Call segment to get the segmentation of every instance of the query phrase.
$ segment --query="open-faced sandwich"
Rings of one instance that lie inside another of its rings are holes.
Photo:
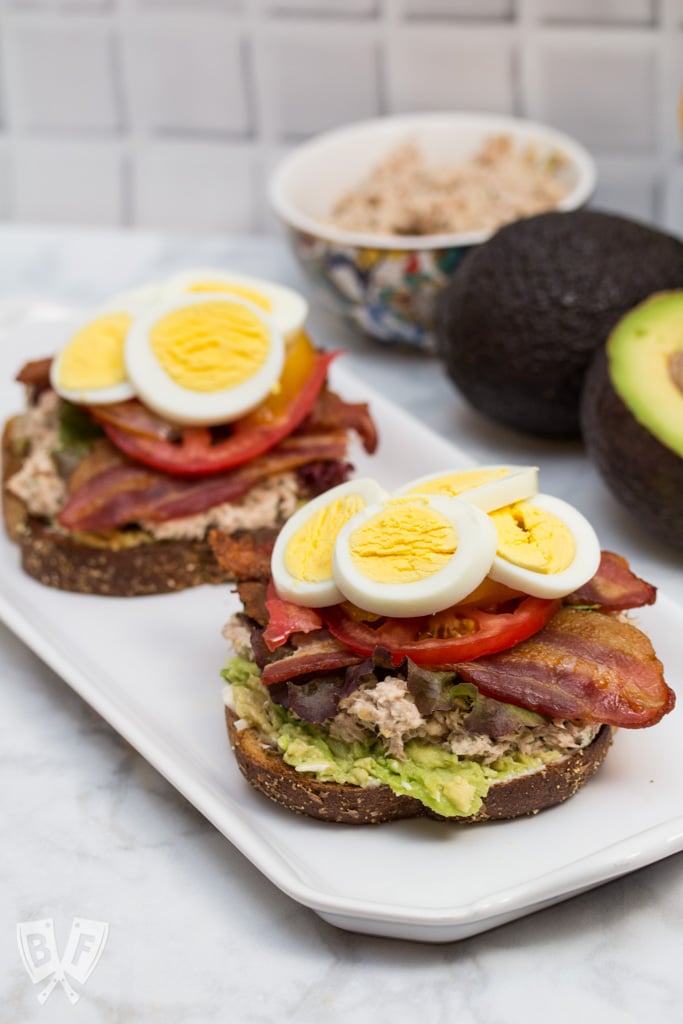
[[[615,729],[651,727],[675,706],[649,638],[628,617],[627,610],[655,602],[656,589],[632,573],[624,557],[601,550],[594,530],[568,502],[537,492],[537,473],[532,467],[488,466],[423,478],[390,496],[372,479],[349,481],[311,502],[286,523],[271,553],[246,553],[217,530],[210,539],[220,565],[242,578],[237,588],[244,608],[224,630],[236,653],[224,670],[227,728],[240,769],[253,786],[286,808],[328,821],[370,823],[424,815],[468,822],[532,814],[572,796],[604,761]]]
[[[16,378],[26,387],[27,411],[8,420],[3,435],[3,512],[8,535],[20,546],[22,569],[44,584],[75,592],[127,596],[169,592],[229,578],[212,557],[206,535],[214,526],[256,549],[270,542],[285,520],[304,502],[347,479],[350,430],[358,433],[367,451],[373,451],[378,438],[366,405],[346,403],[326,386],[328,368],[337,353],[316,350],[304,329],[307,305],[295,291],[262,280],[214,271],[197,271],[120,296],[67,332],[57,355],[26,364]]]

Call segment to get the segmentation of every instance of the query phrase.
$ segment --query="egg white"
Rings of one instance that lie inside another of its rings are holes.
[[[305,526],[320,509],[333,504],[339,499],[352,495],[358,495],[368,504],[374,504],[387,496],[387,492],[375,481],[369,478],[362,478],[344,483],[320,495],[298,510],[285,524],[279,534],[274,547],[271,559],[271,569],[274,586],[280,597],[293,603],[310,607],[325,607],[338,603],[344,599],[331,574],[329,579],[317,582],[310,582],[293,575],[286,566],[286,553],[290,542],[299,529]]]
[[[522,500],[530,498],[538,492],[538,468],[531,466],[509,465],[478,465],[428,474],[410,482],[394,493],[398,495],[416,494],[420,492],[420,488],[442,478],[447,478],[460,472],[477,471],[490,471],[507,470],[506,475],[464,491],[457,495],[458,499],[475,506],[487,513]],[[441,492],[432,492],[451,496],[446,488]]]
[[[62,361],[71,342],[76,335],[94,321],[105,315],[115,313],[127,314],[134,322],[138,312],[138,308],[135,303],[129,304],[125,303],[122,296],[121,301],[116,303],[109,302],[92,313],[74,328],[70,329],[69,333],[59,351],[53,360],[50,369],[50,384],[54,391],[63,398],[75,404],[98,405],[111,404],[127,400],[135,397],[135,391],[129,379],[107,387],[69,388],[59,383]]]
[[[171,299],[183,296],[207,293],[193,293],[189,291],[192,286],[203,281],[214,281],[221,282],[228,286],[232,284],[252,289],[270,300],[272,308],[268,314],[279,329],[286,341],[296,335],[303,327],[308,315],[308,304],[302,295],[293,289],[253,276],[213,269],[193,269],[175,275],[166,283],[165,298]]]
[[[284,342],[281,332],[270,317],[251,302],[228,293],[211,293],[207,292],[168,300],[155,305],[135,320],[126,340],[125,359],[128,374],[137,395],[151,410],[179,424],[201,426],[231,422],[250,411],[266,398],[281,374],[284,362]],[[216,301],[233,303],[246,307],[267,325],[269,333],[269,352],[263,365],[249,378],[237,386],[212,392],[201,392],[181,386],[168,375],[158,361],[151,346],[150,331],[159,320],[175,311]]]
[[[576,547],[574,559],[565,570],[555,573],[543,573],[516,565],[496,554],[489,575],[493,580],[535,597],[554,599],[568,595],[592,578],[597,571],[600,561],[601,551],[598,538],[591,524],[574,506],[554,496],[538,493],[528,502],[553,514],[563,521],[573,535]]]
[[[457,536],[457,547],[452,557],[442,569],[423,579],[399,584],[378,582],[365,576],[354,563],[350,550],[350,539],[355,530],[383,509],[386,503],[378,503],[368,507],[357,514],[340,531],[335,547],[333,563],[335,582],[344,597],[366,611],[381,615],[396,617],[409,617],[436,613],[455,604],[473,591],[482,581],[488,573],[495,554],[497,535],[492,520],[478,508],[451,497],[430,495],[423,498],[431,508],[445,516],[455,529]]]

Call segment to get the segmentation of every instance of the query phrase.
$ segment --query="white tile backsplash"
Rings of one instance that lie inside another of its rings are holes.
[[[132,173],[134,222],[140,226],[181,231],[233,232],[242,234],[252,232],[255,226],[254,159],[248,150],[220,144],[159,142],[145,145],[137,155]]]
[[[651,46],[631,45],[627,39],[618,46],[606,35],[586,38],[581,44],[567,47],[558,36],[537,51],[539,92],[538,109],[541,119],[563,129],[597,152],[645,153],[654,150],[656,135],[656,84],[655,53]]]
[[[537,0],[539,13],[543,19],[550,21],[581,23],[640,23],[645,24],[654,22],[656,7],[656,0]]]
[[[455,30],[436,27],[414,33],[404,28],[391,40],[387,49],[387,92],[390,111],[462,110],[469,109],[508,114],[515,112],[516,96],[513,73],[514,42],[509,32]]]
[[[290,29],[271,29],[262,43],[265,60],[265,101],[272,112],[278,139],[299,138],[351,121],[374,116],[379,113],[379,73],[377,44],[373,35],[345,31],[343,24],[331,33],[322,25],[307,25],[297,31]]]
[[[658,171],[655,161],[649,160],[616,160],[608,158],[597,158],[598,182],[592,205],[600,209],[616,212],[650,223],[660,217],[661,196]]]
[[[116,40],[107,25],[92,24],[72,26],[68,24],[41,26],[39,22],[27,23],[19,22],[6,26],[7,92],[13,122],[19,129],[30,133],[69,134],[115,133],[122,125],[117,96],[115,52]]]
[[[486,20],[490,19],[507,20],[512,19],[514,12],[514,5],[513,0],[400,0],[403,12],[410,18],[421,18],[467,19]]]
[[[127,102],[137,126],[153,135],[166,134],[192,135],[215,134],[248,136],[251,127],[246,80],[246,40],[229,19],[203,18],[198,15],[193,18],[162,19],[158,18],[134,19],[123,41],[128,86]]]
[[[595,203],[639,218],[657,221],[683,232],[683,130],[678,123],[679,96],[683,88],[683,0],[0,0],[0,218],[103,224],[116,223],[196,231],[272,231],[275,225],[264,196],[267,177],[279,155],[299,140],[342,123],[386,113],[435,109],[472,109],[515,114],[551,123],[582,140],[596,156],[600,178]]]
[[[114,225],[122,222],[123,212],[122,164],[120,147],[115,144],[101,142],[22,140],[14,147],[11,164],[11,190],[13,197],[13,220],[62,224],[97,224]]]

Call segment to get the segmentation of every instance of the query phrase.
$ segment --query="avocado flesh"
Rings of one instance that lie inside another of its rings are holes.
[[[581,412],[582,432],[587,449],[610,490],[650,533],[664,542],[683,549],[683,391],[680,385],[679,354],[683,348],[683,290],[656,296],[638,307],[618,324],[603,351],[597,354],[586,377]]]
[[[679,456],[683,457],[683,324],[683,290],[657,294],[639,306],[621,320],[608,339],[607,352],[609,374],[616,392],[641,425]]]
[[[570,437],[580,434],[579,409],[584,377],[595,351],[601,347],[622,315],[656,291],[683,286],[683,245],[677,239],[627,219],[595,211],[576,211],[569,213],[549,213],[519,221],[501,229],[486,243],[471,250],[457,269],[440,297],[437,320],[438,347],[448,374],[470,404],[481,413],[514,429],[541,436]]]
[[[549,749],[539,756],[519,753],[499,758],[491,764],[484,764],[452,753],[438,746],[417,740],[407,742],[405,760],[400,761],[387,753],[380,739],[367,743],[342,741],[331,737],[325,728],[300,720],[290,712],[272,702],[261,682],[261,673],[254,663],[242,657],[233,657],[221,674],[232,687],[232,696],[238,716],[257,728],[262,736],[279,750],[285,762],[300,772],[308,772],[316,780],[365,787],[381,784],[388,785],[397,795],[410,796],[444,817],[466,817],[477,813],[492,783],[507,781],[521,774],[537,770],[560,759],[561,752]]]

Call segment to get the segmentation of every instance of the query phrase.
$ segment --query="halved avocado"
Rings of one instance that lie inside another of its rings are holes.
[[[568,437],[580,434],[579,407],[584,377],[594,353],[603,346],[611,330],[625,313],[654,293],[683,286],[683,245],[680,240],[628,219],[592,210],[581,210],[565,213],[546,213],[502,227],[488,242],[469,251],[453,275],[440,297],[437,319],[437,339],[447,372],[467,400],[482,413],[515,429],[543,436]]]
[[[582,433],[589,452],[614,495],[649,529],[666,542],[683,549],[683,290],[655,294],[622,318],[610,335],[604,350],[597,354],[586,376],[581,412]]]

